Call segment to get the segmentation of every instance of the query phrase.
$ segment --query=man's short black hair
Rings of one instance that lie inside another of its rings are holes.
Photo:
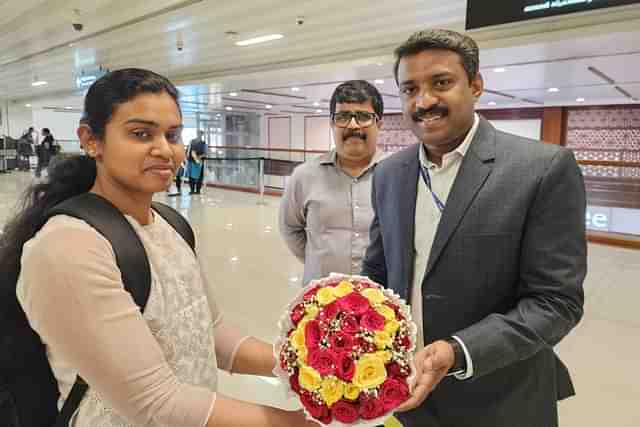
[[[376,87],[365,80],[351,80],[341,84],[334,90],[330,102],[330,112],[332,116],[336,112],[336,103],[365,103],[370,100],[372,104],[374,111],[379,118],[382,118],[384,107],[383,99]]]
[[[394,76],[397,84],[398,82],[398,70],[400,61],[403,57],[415,55],[423,51],[431,49],[441,49],[453,51],[458,54],[468,77],[470,82],[476,77],[479,70],[479,49],[475,41],[470,37],[451,30],[437,29],[430,29],[415,33],[394,51],[396,59],[394,66]]]

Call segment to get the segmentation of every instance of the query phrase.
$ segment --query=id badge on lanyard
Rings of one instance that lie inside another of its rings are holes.
[[[441,214],[444,211],[445,205],[435,193],[433,190],[429,173],[421,164],[420,167],[420,171],[422,178],[425,183],[431,194],[435,204]]]

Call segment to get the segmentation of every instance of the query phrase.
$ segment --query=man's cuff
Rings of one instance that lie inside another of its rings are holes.
[[[458,342],[462,348],[464,353],[466,364],[466,371],[460,372],[453,375],[456,379],[461,380],[465,380],[471,378],[473,375],[474,370],[473,368],[473,364],[470,353],[464,343],[460,338],[456,336],[451,337]]]

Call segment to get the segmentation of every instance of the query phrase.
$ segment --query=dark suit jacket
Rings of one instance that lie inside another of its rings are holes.
[[[425,344],[456,334],[470,351],[474,369],[473,378],[463,381],[446,377],[420,409],[400,415],[406,426],[499,427],[551,427],[557,425],[557,400],[574,394],[568,372],[552,348],[577,324],[583,313],[584,295],[582,285],[586,273],[585,194],[581,172],[570,150],[498,131],[482,118],[478,130],[462,163],[446,204],[433,244],[422,289]],[[415,264],[414,236],[416,196],[419,173],[418,151],[422,145],[416,144],[388,158],[376,168],[372,188],[372,202],[375,214],[370,233],[371,242],[364,261],[363,274],[394,290],[406,299],[410,296]]]

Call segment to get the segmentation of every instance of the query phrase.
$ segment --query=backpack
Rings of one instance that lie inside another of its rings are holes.
[[[0,427],[66,427],[88,389],[87,384],[78,377],[60,413],[57,407],[59,396],[58,385],[49,365],[44,346],[36,332],[32,330],[14,292],[12,296],[0,302]],[[135,302],[143,312],[149,296],[151,284],[150,266],[144,247],[134,229],[118,209],[105,199],[92,193],[85,193],[67,200],[52,208],[47,214],[47,219],[57,215],[68,215],[85,221],[108,240],[113,248],[117,264],[122,276],[124,287],[132,296]],[[188,222],[175,210],[164,204],[153,202],[152,209],[161,216],[176,230],[195,252],[195,236]]]

